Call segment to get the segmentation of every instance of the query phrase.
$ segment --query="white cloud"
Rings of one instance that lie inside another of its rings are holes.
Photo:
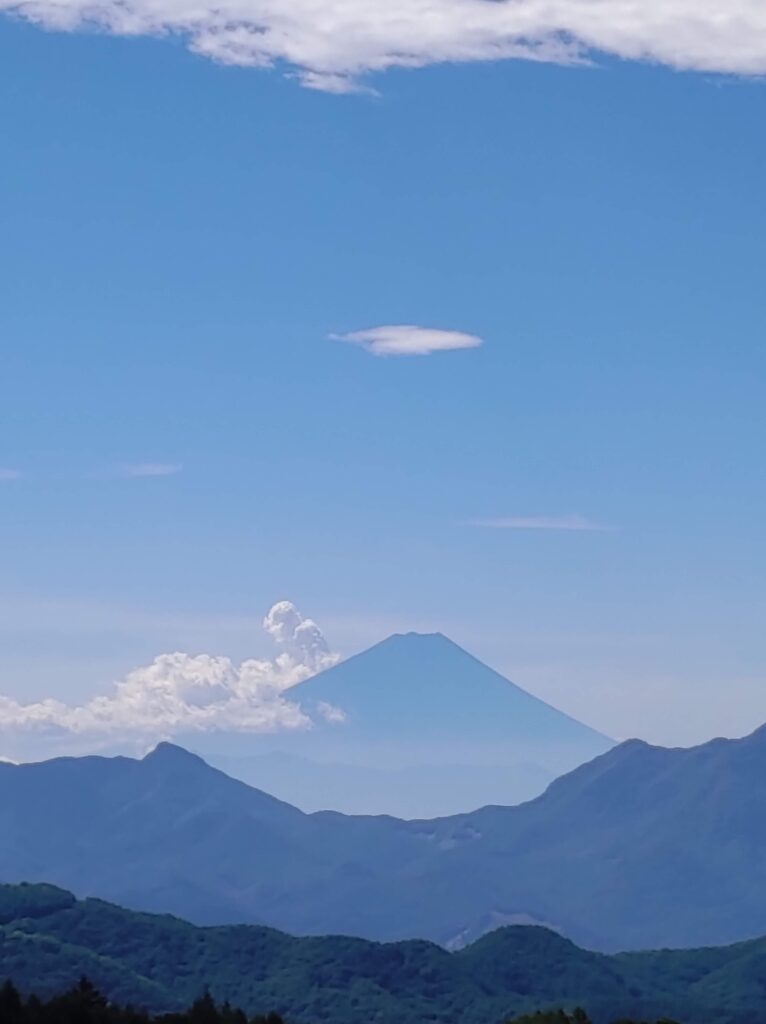
[[[762,0],[384,0],[198,0],[0,0],[0,8],[50,29],[69,30],[94,26],[119,36],[180,34],[194,51],[226,64],[259,67],[284,66],[307,86],[337,93],[358,88],[361,75],[394,67],[418,67],[440,63],[524,59],[562,63],[584,61],[599,52],[629,60],[649,61],[680,69],[753,75],[766,74],[766,6]]]
[[[283,649],[274,660],[249,659],[236,666],[228,657],[177,653],[159,655],[150,665],[136,669],[115,685],[111,694],[96,697],[80,706],[49,699],[27,704],[0,695],[0,733],[17,740],[20,733],[81,737],[96,740],[136,740],[148,742],[184,733],[213,731],[258,732],[310,728],[312,723],[308,715],[284,693],[290,687],[340,660],[331,652],[316,622],[303,618],[292,604],[282,601],[271,609],[262,625]],[[335,722],[343,718],[335,708],[321,710],[322,719]]]
[[[167,463],[137,463],[133,464],[123,464],[114,468],[114,475],[123,478],[131,479],[136,478],[142,478],[165,477],[177,474],[181,472],[182,468],[181,464]]]
[[[21,473],[17,470],[0,466],[0,482],[11,482],[20,479]]]
[[[607,531],[608,527],[576,515],[559,516],[516,517],[476,519],[471,521],[469,525],[486,528],[497,529],[531,530],[568,531]]]
[[[335,706],[325,701],[318,701],[315,709],[322,719],[331,723],[343,722],[347,720],[347,716],[343,709]]]
[[[456,331],[427,328],[413,325],[388,325],[342,334],[331,335],[332,339],[360,345],[376,356],[404,356],[429,355],[436,352],[475,348],[482,344],[482,340],[474,335]]]
[[[305,678],[337,663],[339,659],[338,655],[332,653],[322,631],[314,620],[304,617],[290,601],[281,601],[273,605],[263,621],[263,627],[276,643],[284,647],[286,655],[294,665],[300,666]]]

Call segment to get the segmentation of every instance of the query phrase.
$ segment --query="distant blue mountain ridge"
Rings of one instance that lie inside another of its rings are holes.
[[[172,912],[198,923],[266,923],[297,935],[337,933],[384,940],[426,938],[456,949],[501,925],[539,923],[591,949],[604,950],[720,945],[766,934],[766,727],[741,740],[716,740],[693,749],[663,749],[633,739],[554,781],[542,796],[516,807],[491,806],[451,817],[410,821],[384,816],[347,816],[334,812],[308,814],[220,772],[178,746],[163,744],[141,761],[128,758],[66,758],[30,765],[0,764],[0,882],[49,881],[83,896],[99,896],[135,909]]]

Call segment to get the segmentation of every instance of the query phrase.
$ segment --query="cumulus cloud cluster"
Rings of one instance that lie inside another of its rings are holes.
[[[274,660],[249,659],[236,666],[228,657],[179,653],[163,654],[147,666],[134,670],[115,685],[112,693],[96,697],[81,705],[70,705],[52,699],[25,704],[0,696],[0,732],[9,735],[33,732],[56,735],[67,734],[95,740],[126,739],[149,742],[182,734],[211,731],[256,732],[311,728],[312,720],[284,691],[338,661],[315,622],[300,615],[294,605],[285,601],[273,606],[263,622],[264,627],[282,649]],[[318,715],[329,721],[342,720],[342,711],[328,706],[317,708]]]
[[[446,351],[475,348],[482,344],[482,340],[474,335],[458,331],[429,328],[413,325],[387,325],[341,334],[330,335],[332,339],[360,345],[373,354],[380,356],[420,356]]]
[[[563,63],[582,62],[601,52],[625,59],[657,62],[674,68],[752,75],[766,74],[766,5],[760,0],[384,0],[165,0],[0,0],[0,7],[47,28],[65,30],[94,27],[119,35],[181,35],[193,51],[227,64],[260,67],[284,66],[310,87],[337,92],[354,90],[364,74],[394,67],[418,67],[445,62],[491,61],[512,58]]]

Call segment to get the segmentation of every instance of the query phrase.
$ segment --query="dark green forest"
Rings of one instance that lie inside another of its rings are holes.
[[[25,998],[9,980],[0,987],[0,1023],[5,1024],[286,1024],[281,1016],[273,1012],[248,1017],[244,1012],[225,1003],[218,1006],[208,992],[204,993],[184,1011],[160,1015],[151,1015],[144,1009],[109,1002],[87,978],[83,977],[70,989],[47,1000],[31,995]],[[570,1014],[562,1010],[534,1013],[509,1020],[506,1024],[593,1024],[584,1010],[577,1008]],[[622,1020],[614,1024],[643,1024],[647,1023]],[[676,1024],[670,1021],[659,1021],[655,1024]]]
[[[278,1014],[257,1015],[249,1018],[242,1011],[225,1004],[218,1007],[208,993],[203,994],[183,1012],[152,1017],[145,1009],[109,1002],[87,978],[83,977],[70,989],[47,1000],[40,999],[36,994],[24,997],[9,980],[0,987],[0,1021],[4,1024],[161,1024],[255,1024],[286,1024]]]
[[[292,1024],[493,1024],[514,1018],[541,1024],[585,1024],[586,1018],[574,1008],[585,1007],[593,1024],[670,1019],[687,1024],[752,1024],[766,1020],[766,941],[760,940],[722,948],[609,955],[591,952],[544,928],[516,926],[498,929],[457,953],[420,940],[384,944],[346,937],[295,937],[261,926],[196,927],[176,918],[133,912],[96,899],[80,900],[53,885],[0,886],[0,979],[8,978],[21,995],[14,1011],[2,1009],[1,1023],[119,1024],[159,1019],[180,1024],[241,1024],[269,1013]],[[84,993],[77,985],[83,975],[93,982]]]

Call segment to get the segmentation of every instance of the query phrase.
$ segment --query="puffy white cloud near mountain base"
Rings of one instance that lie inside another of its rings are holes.
[[[384,0],[194,0],[19,0],[0,0],[0,8],[49,29],[70,30],[93,28],[119,35],[180,35],[194,51],[225,64],[258,67],[283,67],[309,87],[341,93],[359,88],[363,75],[393,67],[418,67],[441,63],[492,61],[515,58],[562,63],[584,62],[601,53],[629,60],[649,61],[680,69],[753,75],[766,74],[766,6],[762,0]]]
[[[270,610],[262,625],[283,649],[273,660],[249,659],[237,665],[228,657],[174,653],[160,655],[149,665],[136,669],[114,685],[112,692],[76,706],[51,699],[25,704],[0,695],[0,733],[8,737],[32,733],[86,738],[98,743],[115,739],[150,742],[180,734],[211,731],[260,732],[311,728],[311,719],[285,692],[295,684],[336,663],[340,658],[331,652],[319,627],[312,620],[303,618],[290,602],[280,602]],[[318,712],[330,722],[343,717],[339,709],[329,708]]]

